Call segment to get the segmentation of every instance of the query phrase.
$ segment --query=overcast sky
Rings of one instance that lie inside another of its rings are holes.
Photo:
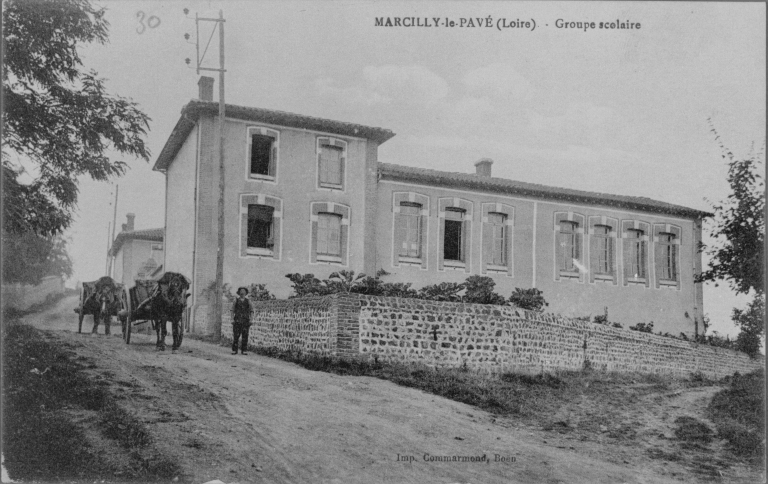
[[[128,212],[136,213],[136,229],[163,227],[165,178],[151,168],[177,120],[182,106],[197,95],[197,75],[183,60],[195,57],[195,46],[184,41],[184,32],[194,37],[196,23],[181,11],[216,17],[221,8],[226,19],[226,102],[286,111],[392,129],[397,135],[379,148],[379,161],[471,173],[474,161],[485,156],[494,159],[494,176],[562,187],[648,197],[703,210],[711,209],[704,199],[719,200],[727,196],[726,166],[706,119],[710,118],[728,147],[738,155],[747,155],[753,142],[759,149],[765,141],[766,74],[765,3],[567,2],[397,2],[345,1],[329,2],[103,1],[111,27],[109,44],[84,48],[84,63],[107,79],[110,92],[133,98],[152,119],[148,141],[153,161],[128,160],[132,170],[119,181],[118,230]],[[114,186],[82,179],[77,218],[69,233],[75,272],[70,285],[79,280],[92,280],[104,274],[109,225],[113,215]],[[723,286],[705,286],[705,308],[719,333],[737,334],[730,321],[730,308],[746,304]],[[640,23],[640,29],[587,31],[555,27],[558,21]],[[376,19],[390,17],[441,18],[439,27],[376,27]],[[500,19],[535,22],[535,29],[496,29]],[[205,60],[217,63],[218,45],[214,37]],[[459,27],[461,20],[483,18],[483,27]],[[206,42],[211,28],[201,23],[201,42]],[[445,20],[457,22],[455,27],[444,26]]]

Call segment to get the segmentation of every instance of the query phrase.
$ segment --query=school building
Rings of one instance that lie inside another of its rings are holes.
[[[568,316],[599,315],[607,308],[610,320],[628,325],[652,321],[656,331],[693,335],[703,315],[703,288],[694,282],[694,274],[701,271],[701,256],[697,249],[706,212],[641,197],[613,195],[540,185],[492,177],[492,159],[481,159],[468,168],[472,173],[455,173],[379,162],[378,147],[395,135],[391,130],[252,107],[227,105],[225,122],[224,281],[234,287],[263,282],[276,297],[285,298],[292,292],[286,273],[311,273],[322,279],[341,269],[374,275],[379,268],[392,273],[384,280],[411,282],[415,288],[441,282],[461,282],[471,275],[492,276],[498,293],[508,297],[516,287],[542,289],[550,311]],[[190,319],[194,332],[212,332],[211,296],[216,267],[219,187],[218,103],[213,101],[213,78],[200,78],[200,99],[188,102],[153,168],[166,175],[166,205],[164,270],[179,272],[192,279]]]

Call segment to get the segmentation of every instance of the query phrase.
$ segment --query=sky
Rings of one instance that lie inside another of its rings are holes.
[[[127,212],[136,213],[136,229],[164,226],[165,177],[151,169],[179,116],[182,106],[197,95],[197,75],[184,59],[195,61],[195,12],[202,17],[225,16],[226,103],[273,109],[391,129],[397,135],[379,148],[379,161],[472,174],[476,159],[492,157],[494,176],[561,187],[647,197],[702,210],[728,195],[727,167],[711,129],[714,125],[726,146],[740,157],[764,146],[766,119],[765,3],[603,2],[442,2],[342,1],[310,2],[224,1],[121,1],[94,2],[107,8],[106,18],[111,24],[109,44],[83,47],[84,65],[106,78],[109,92],[134,99],[152,119],[147,141],[153,155],[150,163],[114,155],[130,164],[129,172],[113,184],[80,179],[79,209],[68,234],[75,273],[67,285],[104,275],[116,184],[120,186],[117,207],[118,232]],[[731,308],[745,306],[749,298],[735,295],[725,284],[706,284],[703,303],[716,331],[734,336],[738,333],[730,321]],[[439,27],[376,27],[376,19],[397,18],[439,19]],[[558,28],[562,22],[617,22],[640,23],[640,29]],[[215,34],[203,63],[214,68],[219,49]],[[201,22],[200,35],[203,47],[213,27]],[[533,28],[498,28],[517,22],[528,22]]]

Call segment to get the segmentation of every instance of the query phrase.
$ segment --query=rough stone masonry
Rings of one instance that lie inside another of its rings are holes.
[[[254,306],[249,344],[258,346],[339,356],[376,358],[380,361],[418,362],[435,367],[466,367],[478,370],[533,373],[583,369],[587,366],[603,371],[660,373],[684,377],[696,372],[718,378],[738,372],[745,373],[764,366],[764,358],[753,359],[742,353],[706,345],[520,309],[516,307],[429,301],[414,299],[366,296],[354,294],[335,294],[330,296],[256,302]],[[224,316],[223,336],[231,337],[231,317],[227,311]]]

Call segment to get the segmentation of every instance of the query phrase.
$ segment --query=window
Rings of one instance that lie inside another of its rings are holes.
[[[659,266],[660,272],[658,276],[661,280],[668,281],[677,281],[677,245],[675,245],[676,236],[674,234],[661,232],[659,235],[658,240],[658,248],[661,260]]]
[[[347,144],[345,141],[328,137],[322,137],[317,139],[318,167],[318,186],[324,188],[339,189],[343,189],[346,152]]]
[[[392,212],[393,216],[392,239],[392,267],[401,266],[427,268],[427,248],[428,220],[430,201],[428,196],[413,192],[392,192]]]
[[[450,207],[445,209],[445,228],[443,252],[444,260],[464,261],[463,238],[463,226],[464,210]]]
[[[310,202],[310,263],[326,263],[347,265],[350,218],[350,207],[333,202]]]
[[[255,252],[259,252],[259,249],[266,250],[271,252],[274,246],[273,225],[273,218],[274,208],[270,206],[260,205],[248,205],[247,245],[248,251],[253,252],[256,248]]]
[[[253,258],[279,260],[281,256],[281,235],[282,201],[270,195],[248,193],[240,195],[240,231],[239,250],[241,258]]]
[[[613,275],[613,240],[611,237],[611,227],[603,225],[595,225],[593,232],[595,242],[593,246],[595,265],[593,269],[597,274],[606,275]]]
[[[324,255],[340,257],[341,253],[340,235],[341,229],[341,216],[336,214],[324,213],[320,213],[318,217],[317,255]]]
[[[578,223],[569,221],[560,221],[560,230],[558,236],[558,244],[560,249],[559,266],[560,271],[565,272],[578,272],[578,268],[575,264],[580,258],[579,236],[577,235]]]
[[[399,236],[400,242],[398,249],[398,254],[400,257],[421,258],[421,212],[422,208],[420,204],[409,202],[401,202],[399,215],[396,219],[396,230]]]
[[[490,263],[497,266],[507,266],[507,245],[506,241],[507,235],[506,225],[507,221],[507,215],[499,213],[489,213],[487,219],[490,226],[490,240],[491,246]]]
[[[641,279],[645,279],[647,275],[646,272],[646,243],[644,239],[644,231],[637,229],[627,229],[627,236],[628,242],[627,246],[629,251],[627,255],[628,266],[624,269],[628,272],[628,278]]]
[[[252,179],[261,179],[274,180],[276,176],[278,136],[278,132],[270,129],[259,127],[248,127],[248,177]]]

